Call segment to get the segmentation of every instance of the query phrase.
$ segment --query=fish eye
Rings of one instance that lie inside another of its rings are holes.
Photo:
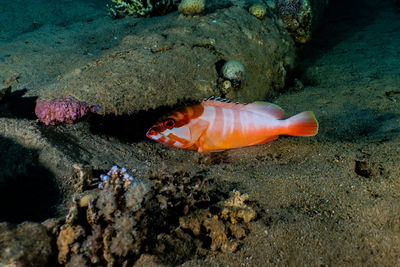
[[[170,119],[165,120],[163,124],[167,129],[171,129],[175,127],[176,123],[175,120],[170,118]]]

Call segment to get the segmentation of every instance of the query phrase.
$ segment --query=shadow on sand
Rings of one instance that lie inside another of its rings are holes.
[[[0,158],[0,202],[2,206],[0,214],[0,221],[4,221],[18,223],[24,221],[33,221],[40,222],[55,216],[56,210],[55,208],[58,203],[60,193],[54,181],[54,175],[39,163],[37,151],[25,148],[21,146],[12,140],[0,137],[0,150],[3,154]]]

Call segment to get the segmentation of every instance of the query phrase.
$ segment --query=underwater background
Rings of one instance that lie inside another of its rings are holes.
[[[396,266],[400,261],[400,111],[400,2],[396,0],[219,0],[60,0],[0,1],[0,4],[0,262],[2,266],[209,266],[330,265],[353,266],[365,265]],[[214,153],[202,153],[170,147],[147,139],[146,132],[159,118],[179,107],[192,105],[212,96],[238,103],[266,101],[279,105],[287,118],[306,110],[312,110],[319,124],[319,134],[309,138],[282,136],[273,142]]]

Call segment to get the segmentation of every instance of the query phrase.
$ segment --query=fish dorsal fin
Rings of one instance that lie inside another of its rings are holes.
[[[240,103],[236,102],[232,102],[226,99],[221,98],[217,97],[218,98],[212,97],[209,98],[202,101],[203,106],[204,105],[220,107],[231,108],[238,109],[245,108],[247,104]]]
[[[247,110],[252,112],[264,115],[270,116],[276,119],[280,119],[283,117],[284,113],[283,109],[276,105],[271,103],[261,101],[257,101],[249,104],[244,104],[236,102],[231,102],[225,99],[212,97],[207,99],[203,100],[202,104],[204,105],[221,107]]]
[[[280,119],[284,116],[284,112],[282,108],[281,108],[277,105],[270,103],[261,101],[257,101],[246,105],[246,108],[254,112],[263,114],[271,116],[276,119]]]

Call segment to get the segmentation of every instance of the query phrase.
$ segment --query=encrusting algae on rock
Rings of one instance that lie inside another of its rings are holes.
[[[145,253],[154,255],[167,264],[173,265],[181,263],[196,256],[201,257],[217,251],[235,251],[240,243],[249,231],[246,225],[248,221],[242,216],[236,214],[228,203],[238,202],[232,199],[225,203],[223,196],[227,194],[220,191],[212,179],[207,179],[200,175],[191,175],[185,172],[168,173],[161,171],[154,173],[149,173],[148,182],[142,182],[129,175],[126,169],[114,166],[107,174],[100,176],[101,182],[96,190],[87,192],[81,197],[75,196],[65,223],[61,228],[57,239],[58,253],[58,263],[70,266],[98,265],[115,266],[121,266],[132,265],[141,255]],[[223,215],[224,209],[233,210]],[[240,197],[240,193],[236,193],[233,198]]]

